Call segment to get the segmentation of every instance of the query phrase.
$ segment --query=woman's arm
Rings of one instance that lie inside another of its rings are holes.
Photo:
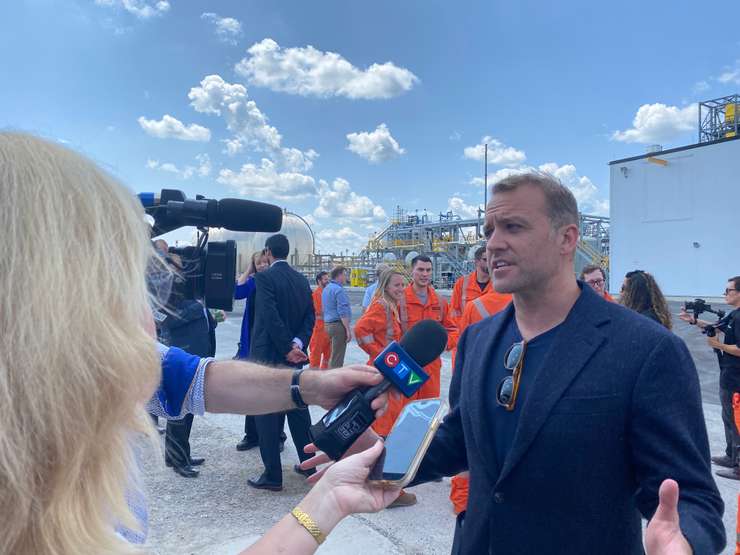
[[[255,281],[252,275],[242,283],[238,281],[235,288],[234,298],[237,300],[247,298],[256,288]],[[242,274],[243,277],[246,274]]]

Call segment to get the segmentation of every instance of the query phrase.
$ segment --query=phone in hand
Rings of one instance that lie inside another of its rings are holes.
[[[447,403],[438,398],[415,401],[406,405],[396,421],[389,435],[386,440],[383,452],[369,474],[369,482],[382,487],[397,488],[406,486],[413,479],[426,452],[447,410]]]

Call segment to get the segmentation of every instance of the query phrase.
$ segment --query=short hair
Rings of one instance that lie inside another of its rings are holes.
[[[480,246],[482,247],[477,248],[474,253],[474,259],[479,261],[486,252],[486,247],[484,246]]]
[[[740,290],[740,276],[734,276],[736,277],[732,277],[727,280],[728,282],[732,281],[733,285],[736,290]]]
[[[426,255],[417,255],[412,259],[411,264],[411,268],[413,269],[416,265],[417,263],[421,262],[425,262],[432,263],[432,262],[431,258]]]
[[[324,271],[321,271],[317,273],[315,277],[315,280],[317,284],[320,283],[320,282],[324,276],[328,275],[328,272]]]
[[[493,194],[511,192],[524,185],[534,186],[544,194],[548,214],[553,230],[566,225],[579,225],[579,216],[577,202],[572,192],[555,177],[549,173],[537,171],[530,171],[525,173],[512,175],[501,180],[494,184],[492,190]]]
[[[375,271],[376,269],[376,274],[379,275],[384,272],[390,269],[391,269],[390,265],[386,263],[378,263],[376,266]]]
[[[346,268],[342,266],[338,266],[338,267],[333,268],[330,273],[330,277],[333,281],[334,280],[340,275],[346,272]]]
[[[278,233],[269,237],[265,243],[265,249],[269,249],[275,259],[286,259],[290,251],[289,239],[283,234]]]
[[[581,271],[579,279],[582,280],[584,279],[586,274],[589,274],[597,270],[600,271],[603,279],[606,279],[606,276],[604,270],[601,266],[594,264],[585,265]]]

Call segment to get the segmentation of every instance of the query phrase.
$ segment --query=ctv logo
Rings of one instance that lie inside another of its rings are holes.
[[[394,352],[390,352],[385,355],[384,362],[389,368],[393,368],[397,366],[400,361],[398,354]]]

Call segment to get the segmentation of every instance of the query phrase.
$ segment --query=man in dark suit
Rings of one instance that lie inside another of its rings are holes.
[[[265,250],[271,268],[255,275],[254,326],[251,339],[250,360],[274,366],[301,368],[307,361],[306,350],[309,344],[315,320],[311,289],[307,279],[289,266],[286,259],[289,253],[289,241],[285,235],[277,234],[266,239]],[[307,407],[290,411],[270,414],[255,417],[258,432],[260,452],[265,469],[260,478],[247,480],[249,485],[256,488],[277,491],[282,490],[282,469],[280,455],[280,437],[286,416],[294,443],[301,461],[309,457],[302,450],[309,441],[310,416]],[[308,473],[294,467],[301,474]]]
[[[506,178],[496,184],[485,215],[488,261],[496,291],[513,294],[513,302],[506,310],[468,328],[459,340],[455,370],[450,390],[451,411],[437,433],[416,476],[416,484],[470,470],[470,499],[457,541],[460,554],[517,554],[522,553],[626,555],[643,553],[641,516],[649,520],[644,546],[650,555],[720,553],[726,541],[722,522],[723,504],[711,475],[709,449],[696,370],[684,342],[655,323],[616,304],[606,302],[574,277],[573,261],[579,238],[577,203],[571,192],[552,177],[537,172]]]

